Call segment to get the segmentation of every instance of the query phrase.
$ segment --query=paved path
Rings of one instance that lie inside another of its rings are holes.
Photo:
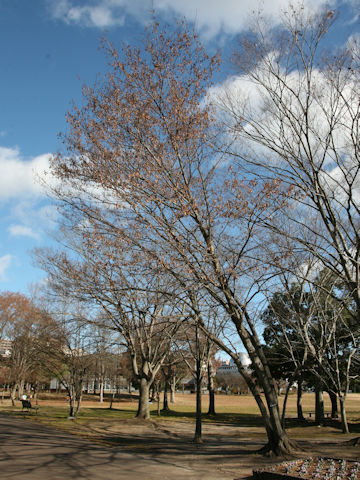
[[[181,457],[173,455],[165,458],[152,458],[150,454],[145,456],[140,454],[124,452],[120,447],[111,448],[92,443],[80,438],[28,421],[0,415],[0,478],[18,480],[65,480],[81,479],[92,480],[134,479],[153,480],[185,480],[190,479],[216,480],[233,479],[235,475],[225,474],[215,468],[205,469],[196,465],[196,457],[189,463],[187,458],[186,466],[182,466]]]

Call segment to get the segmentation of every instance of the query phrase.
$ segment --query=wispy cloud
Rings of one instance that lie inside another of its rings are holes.
[[[9,254],[0,257],[0,281],[4,282],[7,281],[6,272],[7,269],[9,268],[13,257]]]
[[[50,0],[51,12],[53,17],[61,20],[68,24],[79,25],[86,27],[93,27],[102,28],[123,25],[129,16],[143,23],[149,19],[152,8],[160,15],[183,16],[196,23],[201,33],[209,38],[213,37],[219,34],[235,34],[247,27],[249,15],[260,6],[261,11],[272,21],[276,23],[279,17],[279,12],[289,7],[289,0],[267,0],[259,3],[253,0],[226,0],[222,2],[218,0],[184,0],[180,1],[166,0]],[[304,0],[305,5],[313,9],[330,4],[335,5],[337,0]]]
[[[34,231],[31,227],[24,225],[14,224],[9,226],[8,230],[11,236],[15,237],[22,236],[38,239],[40,238],[40,235]]]
[[[52,231],[56,226],[57,213],[55,205],[50,204],[38,179],[44,178],[44,171],[48,173],[50,154],[45,154],[30,158],[24,158],[18,148],[0,147],[0,222],[2,226],[0,232],[3,237],[20,238],[39,240],[44,231]],[[52,178],[49,173],[45,179],[50,183]]]
[[[109,0],[93,2],[76,2],[68,0],[58,0],[53,2],[51,7],[53,16],[56,18],[61,20],[68,24],[73,24],[88,27],[105,28],[115,26],[122,26],[125,20],[122,2],[118,1]]]

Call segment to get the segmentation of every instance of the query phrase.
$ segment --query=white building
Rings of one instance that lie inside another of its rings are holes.
[[[0,356],[5,357],[7,357],[11,356],[12,347],[12,343],[10,340],[0,339]]]
[[[225,360],[218,369],[217,371],[217,375],[230,374],[240,375],[237,367],[233,359],[231,358],[232,359]],[[248,354],[244,352],[240,352],[238,356],[243,366],[247,367],[246,368],[250,366],[251,362],[250,358]]]

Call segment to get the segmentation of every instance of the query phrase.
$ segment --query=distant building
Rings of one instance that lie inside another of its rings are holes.
[[[5,340],[0,339],[0,356],[3,357],[9,357],[11,356],[12,346],[12,341],[3,339]]]
[[[217,375],[222,375],[231,374],[240,375],[240,374],[236,365],[233,359],[232,358],[224,361],[218,369],[217,371]],[[250,358],[248,354],[244,352],[240,352],[238,356],[243,366],[244,365],[246,369],[250,366],[251,362]]]

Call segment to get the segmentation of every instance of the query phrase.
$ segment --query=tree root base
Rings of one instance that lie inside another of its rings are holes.
[[[344,443],[349,444],[353,446],[360,446],[360,437],[356,437],[354,438],[349,440]]]
[[[278,445],[274,445],[270,443],[268,443],[261,448],[256,453],[267,457],[274,458],[272,457],[284,458],[286,459],[291,457],[297,452],[301,450],[296,442],[291,440],[287,440],[286,443],[282,442]]]

